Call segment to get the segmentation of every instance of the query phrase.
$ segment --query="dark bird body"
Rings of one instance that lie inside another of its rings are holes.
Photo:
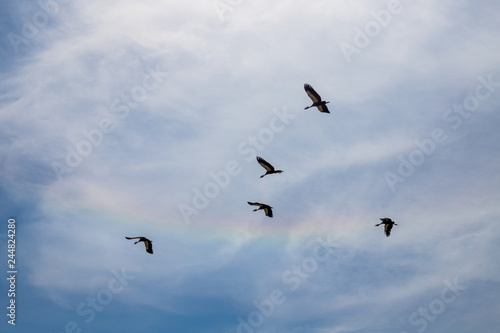
[[[147,237],[124,237],[127,239],[140,239],[133,244],[136,244],[140,242],[144,242],[146,250],[148,253],[153,254],[152,243],[152,241],[146,238]]]
[[[376,226],[380,226],[378,225],[384,224],[384,230],[387,237],[389,237],[392,229],[393,225],[397,225],[396,223],[389,218],[387,218],[383,217],[385,218],[380,218],[381,222],[381,223],[374,225]]]
[[[330,102],[324,101],[323,101],[320,95],[314,90],[312,86],[306,83],[305,85],[304,83],[304,88],[307,94],[311,99],[314,103],[310,106],[305,107],[305,109],[308,109],[312,107],[317,107],[320,112],[329,113],[330,113],[326,104]]]
[[[249,205],[258,206],[260,207],[256,209],[253,210],[256,211],[263,209],[265,213],[265,215],[272,218],[273,216],[272,207],[268,205],[260,203],[254,202],[255,203],[249,202],[248,203]]]
[[[256,158],[259,164],[265,169],[266,169],[266,173],[263,175],[259,177],[262,178],[268,174],[281,173],[284,171],[280,170],[275,170],[275,168],[269,163],[262,158],[258,156]]]

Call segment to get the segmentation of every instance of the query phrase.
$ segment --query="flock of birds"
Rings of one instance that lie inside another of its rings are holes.
[[[326,105],[329,101],[323,101],[320,95],[316,92],[312,86],[306,83],[304,84],[304,88],[307,94],[311,99],[313,103],[312,105],[305,107],[306,110],[313,107],[317,107],[320,112],[327,113],[331,113]],[[256,158],[258,162],[267,172],[259,177],[262,178],[267,175],[274,174],[278,174],[283,172],[283,170],[276,170],[274,166],[261,157],[257,156]],[[387,237],[389,237],[393,226],[397,224],[389,218],[385,217],[380,218],[381,222],[375,225],[376,226],[384,225],[384,231]],[[255,202],[247,202],[250,205],[259,207],[253,211],[263,210],[266,216],[272,218],[273,214],[272,207],[266,204]],[[146,248],[146,252],[153,254],[152,241],[142,236],[137,237],[124,237],[127,239],[139,239],[134,244],[141,242],[144,242]]]

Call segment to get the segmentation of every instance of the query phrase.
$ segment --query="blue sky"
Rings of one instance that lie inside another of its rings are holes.
[[[16,218],[16,326],[7,323],[8,280],[1,280],[2,332],[274,332],[312,333],[383,332],[497,332],[500,325],[498,295],[500,291],[500,215],[499,200],[500,134],[500,27],[497,1],[314,1],[153,1],[45,1],[1,3],[0,171],[2,271],[7,278],[7,219]],[[310,83],[330,104],[331,115],[304,108],[312,103],[303,90],[304,83]],[[264,171],[254,158],[259,154],[285,173],[258,178]],[[153,240],[154,255],[147,254],[142,244],[135,245],[124,236],[145,236]],[[375,224],[385,215],[398,222],[389,238]],[[247,201],[265,202],[275,208],[272,220],[248,205]]]

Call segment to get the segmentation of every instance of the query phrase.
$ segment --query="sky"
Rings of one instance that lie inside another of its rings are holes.
[[[215,0],[193,1],[130,1],[26,0],[0,3],[0,213],[0,239],[2,279],[0,283],[1,332],[193,332],[244,333],[497,332],[500,325],[500,261],[500,173],[500,26],[498,1],[360,0],[275,1]],[[310,83],[328,104],[331,114],[304,108],[312,103],[302,87]],[[265,171],[255,160],[258,155],[285,172],[260,178]],[[136,245],[124,236],[145,236],[153,241],[154,254],[147,254],[142,243]],[[246,202],[263,202],[273,207],[274,217],[269,218]],[[8,273],[8,245],[15,241],[15,273]],[[386,238],[380,218],[389,216],[398,224]]]

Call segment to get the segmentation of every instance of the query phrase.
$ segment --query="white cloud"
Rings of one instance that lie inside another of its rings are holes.
[[[262,327],[262,331],[294,329],[298,332],[360,331],[383,327],[390,331],[442,287],[443,280],[459,276],[475,290],[475,281],[486,281],[497,288],[498,265],[494,265],[498,238],[497,179],[496,91],[456,132],[442,119],[445,111],[475,91],[478,76],[497,75],[497,21],[492,15],[497,3],[479,5],[463,2],[402,1],[403,10],[348,64],[338,44],[353,41],[355,27],[363,28],[373,17],[371,12],[385,9],[388,1],[274,3],[241,1],[221,22],[211,1],[184,3],[168,1],[70,2],[27,46],[18,60],[23,66],[9,69],[1,89],[2,184],[17,201],[33,197],[38,206],[25,208],[35,219],[28,221],[29,283],[66,310],[74,306],[74,293],[83,299],[108,282],[110,269],[127,267],[136,277],[123,301],[129,307],[133,300],[159,310],[193,318],[219,308],[203,309],[198,302],[214,302],[230,314],[213,322],[214,328],[238,326],[237,317],[253,312],[253,301],[266,296],[275,288],[289,288],[282,280],[282,273],[308,256],[315,237],[330,235],[341,244],[343,255],[319,268]],[[384,171],[397,172],[398,156],[406,156],[438,126],[450,137],[392,192],[384,179]],[[193,204],[194,189],[201,189],[234,159],[242,170],[186,226],[179,211],[178,204]],[[100,129],[102,119],[110,119],[114,127],[93,145],[91,152],[59,180],[52,167],[53,161],[66,165],[67,147],[76,151],[89,139],[83,132]],[[262,133],[281,110],[296,115],[261,148],[244,154],[237,147]],[[332,114],[321,114],[315,109],[302,111],[310,102],[302,87],[305,82],[312,84],[329,104]],[[252,156],[255,152],[286,172],[259,179],[263,171]],[[123,237],[145,235],[154,240],[155,255],[149,255]],[[142,99],[129,97],[144,87],[152,70],[166,73]],[[275,209],[273,220],[247,206],[248,200],[269,202]],[[388,239],[375,224],[381,216],[393,217],[398,224]],[[397,313],[383,320],[378,317],[396,306]],[[34,7],[25,7],[22,13],[31,15]]]

